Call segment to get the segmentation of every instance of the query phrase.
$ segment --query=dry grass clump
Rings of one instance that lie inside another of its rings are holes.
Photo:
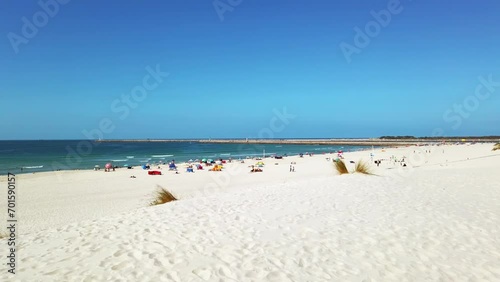
[[[153,200],[150,204],[151,206],[158,205],[178,200],[173,194],[164,188],[160,186],[158,186],[158,189],[155,195]]]
[[[355,165],[355,172],[364,174],[371,175],[373,174],[370,167],[367,163],[360,160]]]
[[[354,171],[351,173],[360,173],[368,175],[374,175],[371,168],[368,163],[365,162],[361,160],[357,162],[356,162]],[[338,161],[334,161],[335,167],[335,168],[340,175],[344,174],[348,174],[350,173],[343,160],[336,160]]]
[[[500,143],[496,143],[498,144],[495,144],[492,150],[493,151],[500,150]]]
[[[0,239],[3,239],[8,237],[8,235],[6,233],[0,232]]]
[[[342,160],[339,160],[335,161],[335,167],[337,171],[340,175],[344,174],[348,174],[349,172],[345,164]]]

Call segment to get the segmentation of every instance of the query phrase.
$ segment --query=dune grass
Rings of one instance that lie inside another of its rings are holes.
[[[500,150],[500,143],[496,143],[493,148],[492,151]]]
[[[373,175],[372,171],[369,165],[365,162],[361,160],[355,164],[355,172],[369,175]]]
[[[350,172],[349,171],[346,165],[343,160],[338,160],[334,162],[335,168],[339,174],[339,175],[353,173],[360,173],[368,175],[375,175],[372,171],[372,170],[369,164],[361,160],[357,162],[356,162],[354,171]]]
[[[348,174],[349,172],[345,164],[342,160],[337,160],[339,161],[335,161],[335,167],[337,171],[340,175],[344,174]]]
[[[157,190],[152,202],[151,201],[150,206],[153,206],[163,204],[174,201],[175,201],[179,200],[170,192],[164,188],[160,186],[158,186],[158,190]]]

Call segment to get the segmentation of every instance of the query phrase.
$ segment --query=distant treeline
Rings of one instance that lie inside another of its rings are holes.
[[[478,140],[485,139],[500,139],[500,136],[462,136],[442,137],[431,137],[425,136],[425,137],[405,136],[381,136],[380,139],[389,139],[387,140],[394,139],[436,139],[441,140],[460,139],[474,139]]]
[[[381,139],[419,139],[414,136],[383,136],[381,137],[379,138]]]

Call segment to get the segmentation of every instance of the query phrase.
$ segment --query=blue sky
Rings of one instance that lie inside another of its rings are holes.
[[[0,3],[0,99],[0,139],[84,139],[86,131],[105,138],[117,138],[344,137],[377,137],[383,135],[499,135],[500,114],[500,2],[492,0],[478,1],[390,1],[276,1],[222,0],[218,2],[189,0],[161,1],[71,1],[41,0],[48,5],[45,10],[37,1],[9,1]],[[169,74],[156,82],[147,67]],[[346,56],[346,50],[357,51]],[[289,118],[283,118],[284,108]],[[373,13],[381,15],[378,21]]]

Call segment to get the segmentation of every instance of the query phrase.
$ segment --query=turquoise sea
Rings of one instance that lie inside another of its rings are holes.
[[[219,159],[235,159],[259,156],[286,155],[297,155],[301,153],[309,153],[318,154],[341,151],[347,152],[367,149],[361,146],[309,145],[253,144],[219,144],[191,142],[97,142],[86,140],[41,140],[39,141],[0,141],[0,176],[9,173],[29,173],[45,171],[84,169],[92,169],[96,165],[103,167],[108,161],[119,167],[129,165],[133,166],[147,164],[167,163],[173,160],[177,162],[206,158]]]

